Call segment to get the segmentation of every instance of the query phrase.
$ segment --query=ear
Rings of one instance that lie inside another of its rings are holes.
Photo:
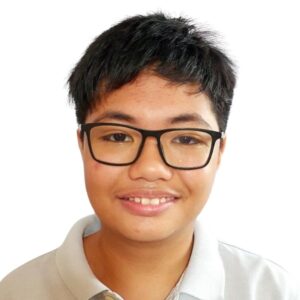
[[[84,142],[84,138],[81,133],[80,129],[77,129],[77,140],[80,152],[81,152],[81,155],[83,155]]]
[[[226,135],[220,140],[219,147],[218,161],[217,163],[219,167],[220,164],[222,159],[223,153],[224,153],[227,141],[227,137]]]

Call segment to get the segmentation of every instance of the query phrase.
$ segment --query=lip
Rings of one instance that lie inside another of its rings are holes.
[[[134,197],[138,197],[143,198],[141,197],[150,198],[157,198],[168,197],[179,198],[180,195],[177,192],[165,190],[149,189],[139,189],[135,190],[128,190],[117,194],[117,197],[121,199],[124,198]]]
[[[148,217],[157,216],[161,214],[172,207],[178,201],[179,197],[178,193],[166,191],[156,190],[136,190],[134,191],[129,191],[122,193],[118,194],[117,197],[120,201],[122,206],[130,213],[134,215],[139,216]],[[130,201],[130,199],[135,198],[159,199],[164,198],[164,202],[154,205],[149,204],[145,205],[134,201]]]

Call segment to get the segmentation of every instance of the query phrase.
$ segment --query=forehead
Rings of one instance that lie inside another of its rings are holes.
[[[108,94],[99,101],[88,115],[86,121],[89,122],[99,121],[102,116],[111,116],[101,121],[115,121],[110,119],[117,112],[121,114],[125,114],[132,117],[131,120],[122,120],[139,126],[146,125],[147,128],[150,122],[154,126],[159,124],[161,127],[165,122],[165,127],[170,119],[183,115],[198,115],[204,119],[214,127],[217,124],[215,116],[211,107],[211,102],[205,93],[198,93],[199,86],[188,84],[179,85],[171,83],[167,80],[152,74],[146,73],[141,73],[135,80]]]

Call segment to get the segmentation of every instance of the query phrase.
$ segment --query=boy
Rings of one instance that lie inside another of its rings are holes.
[[[69,81],[70,95],[75,105],[78,124],[78,142],[83,161],[86,187],[95,215],[81,220],[74,225],[61,247],[26,264],[7,276],[0,284],[0,299],[83,299],[124,299],[129,300],[172,299],[237,299],[242,300],[259,299],[263,300],[298,299],[289,282],[286,274],[281,268],[255,255],[215,240],[196,219],[207,201],[226,143],[225,131],[235,84],[235,75],[233,63],[213,42],[211,34],[199,30],[186,19],[168,17],[160,13],[129,18],[119,23],[100,35],[89,47],[72,72]]]

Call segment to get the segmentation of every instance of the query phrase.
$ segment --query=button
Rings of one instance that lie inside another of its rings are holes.
[[[105,291],[104,291],[96,295],[89,299],[90,300],[122,300],[121,298],[116,295],[116,294],[107,290]]]

